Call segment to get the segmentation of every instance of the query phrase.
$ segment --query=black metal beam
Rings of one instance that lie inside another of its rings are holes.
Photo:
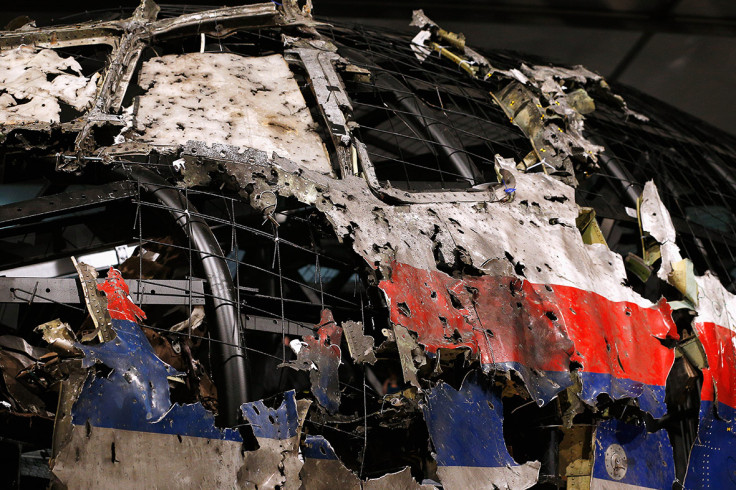
[[[51,216],[95,206],[135,196],[138,190],[134,182],[121,181],[88,188],[80,191],[67,192],[48,196],[39,197],[32,199],[0,206],[0,227],[28,220]]]
[[[0,303],[26,303],[31,304],[42,303],[82,304],[83,300],[77,287],[77,278],[0,277]],[[185,279],[173,280],[144,280],[140,281],[132,279],[126,279],[126,283],[129,287],[131,299],[137,304],[148,305],[189,305],[201,305],[205,304],[204,279],[194,279],[190,281]],[[100,278],[97,282],[101,283],[105,280]],[[191,295],[189,288],[191,283]]]

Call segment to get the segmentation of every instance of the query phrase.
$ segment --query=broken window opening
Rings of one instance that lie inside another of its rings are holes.
[[[493,167],[495,154],[520,159],[528,152],[528,141],[505,122],[506,118],[482,88],[482,84],[474,84],[458,77],[449,78],[417,64],[413,52],[402,44],[389,43],[387,37],[366,35],[371,49],[367,52],[357,52],[362,43],[340,29],[333,28],[328,32],[338,45],[338,52],[370,74],[344,77],[353,106],[357,134],[365,144],[379,180],[399,188],[417,191],[441,189],[466,190],[473,179],[475,184],[498,181]],[[475,169],[465,173],[462,169],[470,166]]]

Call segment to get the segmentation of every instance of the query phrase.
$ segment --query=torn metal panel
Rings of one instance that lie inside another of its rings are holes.
[[[267,408],[262,401],[242,404],[243,416],[249,423],[258,442],[259,448],[255,451],[246,453],[245,462],[238,475],[238,482],[242,488],[272,489],[277,488],[296,489],[300,487],[299,473],[303,465],[298,453],[301,427],[311,402],[307,400],[295,401],[295,391],[284,392],[284,399],[278,409]]]
[[[374,341],[373,337],[364,334],[363,325],[361,322],[346,321],[348,322],[343,322],[341,326],[344,332],[350,355],[356,363],[363,364],[361,363],[373,364],[377,361],[374,350]]]
[[[396,323],[393,328],[394,337],[396,344],[402,369],[403,378],[405,383],[409,383],[418,388],[421,389],[417,374],[417,365],[424,363],[424,355],[420,347],[407,328]],[[419,358],[419,362],[415,361]]]
[[[733,457],[736,452],[736,352],[735,331],[731,323],[724,326],[711,322],[701,322],[696,319],[694,325],[697,336],[703,346],[709,365],[702,368],[703,383],[700,395],[700,401],[698,436],[692,448],[685,480],[685,488],[726,488],[734,484],[734,472],[736,468]]]
[[[165,434],[74,425],[61,452],[57,453],[52,461],[52,472],[57,482],[68,487],[93,488],[113,485],[117,488],[170,487],[175,481],[178,486],[194,488],[237,488],[237,473],[243,462],[242,443],[238,441],[220,440],[171,433]]]
[[[575,184],[573,163],[568,159],[573,153],[570,146],[562,144],[556,144],[565,134],[561,128],[545,121],[545,112],[538,97],[520,82],[512,81],[502,89],[492,94],[494,99],[504,111],[512,122],[519,127],[530,140],[541,168],[546,173],[558,172],[568,178],[564,181]]]
[[[140,327],[134,322],[143,314],[130,300],[123,279],[112,269],[109,278],[99,287],[106,292],[114,339],[97,345],[75,344],[85,354],[80,366],[87,370],[86,375],[70,377],[62,396],[61,408],[57,414],[55,455],[51,471],[64,484],[95,484],[102,481],[130,484],[154,484],[165,486],[171,477],[160,470],[172,464],[168,455],[175,450],[187,450],[207,462],[224,464],[223,471],[216,474],[191,465],[179,469],[181,477],[194,485],[219,484],[234,485],[242,441],[238,431],[230,429],[221,430],[215,427],[213,414],[205,410],[201,404],[181,405],[170,403],[168,377],[180,374],[157,357]]]
[[[275,185],[281,195],[292,195],[307,203],[314,203],[332,222],[339,236],[350,236],[354,241],[354,247],[369,263],[381,268],[388,274],[393,260],[428,270],[437,269],[437,249],[449,266],[463,267],[458,259],[482,271],[491,274],[493,261],[508,262],[507,253],[513,257],[515,263],[523,265],[524,276],[535,283],[568,285],[596,292],[614,301],[629,301],[644,305],[651,304],[623,284],[626,274],[621,257],[600,245],[585,245],[575,225],[578,212],[574,199],[574,189],[548,176],[520,173],[511,166],[503,166],[515,179],[515,201],[488,202],[482,192],[476,202],[443,202],[388,206],[367,189],[362,179],[347,177],[341,180],[330,179],[305,170],[284,159],[274,159],[263,162],[277,173]],[[239,164],[226,167],[242,187],[255,184],[257,189],[272,190],[272,185],[265,184],[264,168],[236,155],[228,154],[223,158],[232,158]],[[545,237],[544,243],[539,243],[539,234]]]
[[[531,487],[537,482],[540,466],[540,462],[530,462],[520,465],[514,461],[505,446],[503,434],[503,412],[501,399],[471,374],[463,383],[459,391],[442,382],[436,387],[428,391],[424,414],[435,450],[438,467],[437,473],[444,488],[457,489],[485,488],[491,485],[499,488],[522,489]]]
[[[96,269],[89,265],[82,262],[77,262],[73,256],[72,261],[78,273],[85,302],[95,327],[92,337],[97,336],[101,342],[105,342],[114,338],[115,334],[112,328],[111,318],[111,314],[108,309],[108,302],[106,296],[102,294],[102,290],[97,283],[97,273]],[[109,271],[114,271],[111,267]]]
[[[74,333],[70,326],[59,319],[56,319],[40,325],[33,330],[39,332],[43,335],[44,341],[48,343],[51,349],[61,354],[76,357],[83,355],[76,345],[78,342]]]
[[[512,123],[519,127],[531,141],[537,163],[545,173],[552,172],[571,185],[576,185],[575,171],[572,159],[597,161],[597,153],[602,151],[603,147],[592,143],[582,134],[584,115],[596,110],[594,101],[582,87],[569,90],[565,84],[590,85],[600,89],[609,88],[599,76],[579,66],[570,69],[554,67],[535,66],[531,68],[522,64],[521,69],[495,70],[485,57],[465,46],[464,36],[446,32],[419,10],[414,12],[411,25],[423,29],[413,41],[412,48],[422,62],[430,50],[436,51],[456,64],[471,77],[486,80],[492,78],[500,88],[489,91],[491,96],[504,111]],[[452,53],[453,49],[462,55]],[[450,49],[443,45],[450,44]]]
[[[320,138],[315,131],[315,124],[292,73],[280,54],[260,57],[246,57],[228,53],[190,53],[152,58],[141,65],[138,84],[147,92],[139,97],[134,129],[126,139],[159,145],[182,145],[189,140],[195,140],[254,148],[292,159],[301,166],[330,175],[331,167]]]
[[[20,414],[31,414],[50,419],[53,415],[46,405],[39,395],[46,386],[38,386],[32,379],[28,379],[23,376],[38,363],[41,357],[49,351],[41,348],[34,348],[26,343],[22,338],[8,335],[3,335],[0,339],[0,373],[3,389],[2,395],[4,408]]]
[[[734,456],[736,452],[736,409],[724,403],[708,401],[701,402],[698,436],[693,445],[688,463],[687,472],[684,483],[684,488],[715,489],[729,488],[734,487],[736,467]]]
[[[675,480],[675,470],[672,449],[666,430],[648,433],[644,425],[634,426],[615,419],[600,422],[595,431],[594,442],[594,459],[590,490],[598,490],[619,488],[638,489],[658,489],[671,488]]]
[[[397,472],[387,474],[381,477],[367,480],[362,483],[362,490],[430,490],[436,488],[434,485],[424,484],[420,484],[413,478],[409,466]]]
[[[341,360],[341,354],[340,345],[342,337],[342,328],[335,323],[332,314],[329,310],[323,310],[317,332],[317,336],[305,336],[295,361],[279,365],[280,368],[287,367],[294,369],[309,371],[312,392],[320,405],[332,413],[339,409],[340,397],[338,370]]]
[[[639,206],[639,217],[642,229],[656,240],[660,245],[660,250],[662,258],[662,265],[657,273],[661,280],[667,281],[672,270],[673,264],[682,260],[678,247],[675,242],[676,238],[676,232],[668,211],[662,202],[653,181],[648,181],[644,188]]]
[[[357,490],[361,488],[360,478],[342,464],[329,442],[322,435],[307,435],[301,449],[304,459],[304,464],[300,473],[303,489],[327,490],[344,489],[349,490],[353,489]]]
[[[256,186],[250,200],[258,208],[257,196],[262,192],[272,192],[276,187],[281,195],[294,196],[306,203],[313,203],[329,217],[339,236],[351,236],[355,241],[354,248],[371,264],[386,268],[393,259],[429,270],[436,268],[435,249],[440,246],[449,261],[453,260],[455,250],[462,252],[469,265],[482,270],[495,260],[506,262],[506,252],[523,265],[527,279],[540,283],[563,284],[596,291],[613,300],[626,300],[645,304],[649,303],[621,283],[627,275],[620,257],[603,247],[585,245],[575,227],[578,210],[574,203],[574,190],[552,178],[520,173],[511,167],[502,167],[513,175],[516,181],[514,202],[488,203],[482,193],[476,202],[459,203],[445,202],[407,206],[387,206],[366,187],[363,180],[353,177],[335,180],[301,168],[296,163],[280,158],[270,159],[264,154],[262,159],[253,160],[253,154],[258,152],[216,145],[210,148],[202,144],[192,144],[188,152],[210,156],[216,160],[222,160],[227,172],[236,178],[240,187]],[[546,239],[543,247],[535,238],[541,232]],[[493,221],[483,217],[494,215]],[[269,184],[266,179],[278,179]]]
[[[403,271],[411,271],[395,287],[383,282],[392,310],[392,321],[420,333],[418,341],[431,349],[469,347],[486,365],[532,373],[525,378],[538,403],[545,403],[570,384],[570,361],[582,363],[583,398],[593,405],[599,393],[610,393],[613,398],[638,397],[644,409],[660,416],[663,412],[664,383],[674,354],[659,342],[675,330],[664,305],[654,306],[623,284],[625,274],[622,258],[601,244],[586,245],[574,223],[578,215],[572,188],[545,175],[520,173],[502,161],[501,166],[516,178],[514,201],[493,203],[440,203],[385,207],[357,178],[334,180],[300,168],[293,162],[280,158],[252,160],[250,156],[224,152],[220,159],[236,159],[239,164],[224,163],[226,170],[236,178],[240,187],[255,186],[250,200],[275,186],[283,193],[317,205],[334,225],[338,234],[352,237],[355,249],[395,283]],[[558,337],[566,346],[549,348],[556,353],[517,350],[515,334],[505,340],[494,339],[486,331],[515,332],[536,341],[539,331],[530,331],[522,320],[507,330],[494,329],[491,319],[508,328],[509,322],[489,297],[473,298],[474,292],[505,288],[509,297],[505,302],[514,318],[521,318],[508,284],[520,278],[531,296],[547,299],[522,304],[523,309],[533,305],[535,322],[558,325]],[[418,289],[412,300],[427,303],[426,311],[415,305],[420,314],[427,314],[428,324],[398,319],[399,299]],[[463,278],[466,285],[435,269],[449,267],[461,270],[469,265],[488,275]],[[448,288],[455,288],[462,312],[454,306]],[[434,314],[433,291],[444,298]],[[597,336],[590,336],[588,325],[598,325]],[[647,360],[653,357],[660,360],[653,371]],[[493,343],[511,347],[513,357]],[[538,241],[539,232],[545,234],[544,244]],[[631,345],[642,351],[637,354],[630,352]],[[216,146],[205,151],[216,154]]]
[[[533,296],[550,297],[547,309],[542,302],[533,307],[542,323],[558,322],[561,340],[566,335],[578,348],[579,354],[570,345],[556,350],[555,356],[530,354],[529,369],[545,370],[540,361],[547,364],[547,376],[530,386],[541,404],[569,385],[570,360],[582,363],[584,398],[593,404],[598,393],[609,392],[614,397],[640,397],[645,409],[661,415],[665,380],[674,355],[654,337],[665,338],[674,330],[668,311],[661,305],[656,307],[623,284],[625,274],[622,258],[601,244],[586,245],[574,223],[579,213],[570,187],[542,174],[521,174],[510,166],[504,168],[516,178],[515,201],[498,203],[441,203],[387,207],[355,179],[329,180],[306,170],[298,172],[295,163],[275,158],[271,161],[280,191],[291,194],[306,202],[315,202],[341,234],[352,237],[355,249],[394,281],[402,276],[394,268],[413,271],[396,286],[382,285],[390,298],[393,321],[420,333],[420,343],[431,346],[466,347],[482,354],[483,363],[517,362],[517,367],[526,365],[513,357],[491,356],[491,340],[486,339],[487,319],[501,314],[497,306],[481,304],[488,299],[482,296],[477,307],[470,291],[436,267],[473,267],[489,275],[464,279],[472,292],[491,290],[485,282],[498,282],[511,296],[510,282],[520,278]],[[227,168],[244,188],[250,183],[263,190],[271,188],[259,176],[268,160],[256,165],[244,158],[239,165]],[[399,322],[398,309],[401,298],[418,288],[413,300],[425,302],[428,324]],[[457,311],[447,289],[456,288],[464,312]],[[433,314],[432,291],[444,297],[439,313]],[[646,361],[652,355],[661,360],[653,372]],[[599,325],[598,335],[589,339],[588,324]],[[628,352],[631,344],[642,350],[639,356]],[[475,308],[485,308],[478,321],[474,320]],[[509,298],[507,304],[517,310],[517,299]],[[425,343],[421,331],[434,332]],[[578,310],[585,313],[585,320],[576,320]],[[536,239],[540,232],[546,237],[543,244]],[[549,310],[558,320],[546,317]],[[231,153],[221,158],[239,158]],[[621,334],[621,341],[611,341]],[[422,286],[426,282],[437,287]]]
[[[662,262],[657,276],[678,288],[683,295],[690,298],[688,307],[696,312],[693,328],[705,352],[707,364],[702,367],[703,383],[700,395],[700,420],[697,439],[691,451],[685,483],[686,488],[719,488],[733,484],[733,460],[731,456],[736,449],[736,371],[736,345],[733,340],[736,329],[736,296],[727,291],[717,278],[708,271],[702,276],[691,274],[679,278],[677,272],[683,261],[679,248],[675,242],[676,234],[670,215],[659,196],[656,186],[650,181],[645,186],[640,207],[640,220],[643,231],[648,233],[659,242]]]
[[[570,373],[573,361],[581,366],[577,372],[582,381],[582,398],[593,406],[599,393],[608,393],[615,399],[626,397],[640,398],[641,408],[657,416],[664,414],[664,387],[675,353],[661,344],[660,339],[676,336],[676,328],[671,316],[671,310],[664,301],[648,309],[629,302],[613,302],[595,293],[565,286],[540,285],[512,277],[462,276],[456,279],[440,271],[425,271],[399,263],[393,263],[391,280],[382,281],[379,286],[387,294],[392,322],[417,333],[419,342],[432,354],[440,348],[469,348],[487,369],[516,370],[525,381],[532,396],[542,405],[572,384]]]
[[[62,58],[56,51],[49,49],[37,49],[30,46],[23,46],[9,50],[0,51],[0,85],[2,89],[0,95],[0,126],[36,123],[59,123],[61,111],[60,102],[69,105],[78,111],[83,112],[91,106],[97,89],[98,73],[86,78],[82,73],[80,64],[71,57]]]

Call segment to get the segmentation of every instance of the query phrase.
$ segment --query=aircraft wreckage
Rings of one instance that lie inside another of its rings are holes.
[[[3,149],[0,218],[0,371],[4,486],[104,487],[383,488],[727,488],[736,483],[736,300],[734,138],[631,90],[614,85],[582,67],[557,67],[509,53],[480,53],[417,10],[411,22],[416,37],[314,20],[310,8],[293,0],[210,10],[185,10],[144,0],[129,17],[109,16],[70,25],[43,27],[28,24],[0,33],[0,143]]]

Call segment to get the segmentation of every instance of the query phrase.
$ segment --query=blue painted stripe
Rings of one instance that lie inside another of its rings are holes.
[[[637,398],[641,409],[652,414],[655,418],[660,418],[666,413],[665,394],[665,386],[649,385],[623,378],[617,378],[607,373],[595,373],[583,371],[577,371],[573,374],[569,372],[545,371],[533,370],[517,362],[504,362],[506,363],[484,364],[483,369],[487,372],[494,369],[505,372],[514,371],[522,378],[530,394],[541,407],[553,399],[561,392],[573,384],[571,376],[579,375],[582,383],[582,389],[581,398],[591,405],[595,406],[598,395],[605,393],[614,399],[631,398]]]
[[[157,357],[140,327],[135,322],[113,319],[112,323],[117,337],[108,342],[97,345],[76,344],[85,353],[84,366],[88,368],[97,364],[106,366],[106,370],[90,371],[78,398],[72,409],[72,420],[74,425],[84,425],[88,422],[91,426],[146,432],[237,441],[242,441],[239,431],[232,429],[218,429],[214,423],[214,416],[200,404],[183,405],[171,404],[167,376],[178,373]],[[112,370],[106,375],[107,368]]]
[[[583,371],[578,371],[582,381],[582,389],[581,398],[590,404],[595,405],[598,395],[605,393],[614,399],[631,398],[638,398],[640,408],[656,418],[664,416],[667,410],[665,399],[665,386],[649,385],[623,378],[617,378],[610,374],[594,373]]]
[[[697,438],[692,449],[685,481],[685,489],[717,489],[736,488],[736,409],[720,402],[702,401],[700,411],[700,423]]]
[[[645,427],[632,425],[614,419],[601,422],[598,426],[595,433],[593,477],[599,479],[647,488],[658,489],[671,489],[675,478],[675,472],[673,454],[669,438],[665,430],[660,430],[654,433],[648,433]],[[615,479],[608,472],[606,468],[606,452],[612,444],[617,444],[623,448],[626,458],[625,466],[626,470],[623,478]]]
[[[437,454],[436,459],[438,465],[445,466],[497,467],[518,466],[506,449],[503,434],[503,408],[501,399],[485,386],[481,385],[477,373],[471,373],[462,384],[460,392],[443,382],[428,392],[427,403],[423,409],[429,432]]]

